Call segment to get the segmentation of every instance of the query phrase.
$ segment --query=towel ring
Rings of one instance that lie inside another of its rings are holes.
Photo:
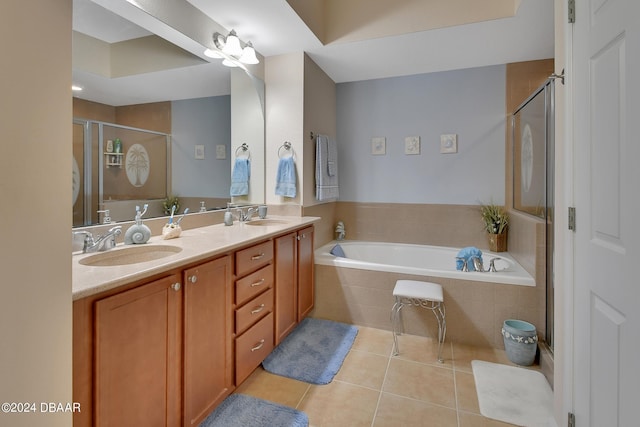
[[[248,158],[250,157],[250,153],[248,145],[245,143],[242,144],[242,145],[238,147],[235,151],[235,155],[237,158],[241,149],[242,151],[242,153],[246,153]]]
[[[278,152],[278,157],[281,158],[282,158],[282,154],[281,150],[284,148],[287,151],[291,152],[291,156],[293,157],[294,156],[294,152],[291,143],[287,141],[285,141],[284,144],[279,147]]]

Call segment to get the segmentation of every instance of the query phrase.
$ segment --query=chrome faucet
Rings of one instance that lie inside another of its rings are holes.
[[[106,234],[94,238],[91,232],[87,231],[77,231],[72,234],[77,235],[84,235],[83,253],[89,253],[110,250],[116,246],[115,238],[121,234],[122,232],[121,226],[115,226],[108,230]]]
[[[489,269],[486,271],[493,272],[497,272],[495,265],[495,261],[502,259],[499,257],[494,257],[496,258],[492,258],[490,261]]]
[[[473,262],[474,269],[479,272],[484,272],[484,270],[482,258],[481,258],[477,256],[473,256],[469,259]]]
[[[461,271],[464,272],[468,272],[469,270],[468,271],[467,259],[463,257],[456,257],[456,260],[461,262],[462,263],[462,267]]]
[[[240,207],[237,208],[238,216],[238,220],[241,222],[246,222],[250,220],[252,215],[256,212],[257,212],[257,208],[254,207],[248,208],[246,212]]]

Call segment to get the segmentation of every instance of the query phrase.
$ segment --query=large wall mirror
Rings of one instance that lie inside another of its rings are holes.
[[[133,220],[136,205],[149,204],[147,216],[164,216],[166,199],[178,197],[181,212],[188,207],[191,212],[199,212],[202,201],[207,210],[224,207],[229,203],[264,203],[264,84],[260,77],[239,68],[227,68],[218,60],[208,60],[203,53],[205,48],[199,34],[185,34],[183,25],[159,18],[124,0],[74,0],[73,35],[73,83],[83,89],[74,93],[73,227],[103,223],[106,209],[113,222]],[[249,195],[230,198],[232,166],[237,156],[251,156],[251,178]],[[206,26],[216,24],[208,18],[198,20],[202,27],[193,30],[203,34],[213,34]],[[185,19],[194,9],[171,14]],[[117,154],[113,144],[118,139],[122,152]],[[184,7],[183,3],[175,2],[171,7]]]

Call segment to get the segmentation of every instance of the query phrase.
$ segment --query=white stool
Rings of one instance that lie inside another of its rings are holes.
[[[434,283],[410,280],[398,280],[393,291],[395,302],[392,308],[391,317],[394,341],[394,356],[399,354],[398,342],[397,338],[399,326],[402,327],[401,310],[405,305],[412,305],[432,310],[438,322],[438,362],[443,363],[442,352],[442,346],[444,342],[446,333],[446,329],[445,308],[443,300],[443,293],[442,286]]]

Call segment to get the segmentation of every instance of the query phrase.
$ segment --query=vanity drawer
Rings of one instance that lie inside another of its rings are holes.
[[[269,289],[268,291],[260,295],[235,311],[235,329],[237,334],[240,334],[263,317],[268,314],[273,310],[274,299],[273,298],[273,290]]]
[[[243,382],[246,378],[266,357],[274,349],[273,313],[270,313],[235,340],[236,346],[235,350],[236,368],[236,386]]]
[[[235,254],[236,274],[238,276],[242,276],[262,266],[269,264],[273,258],[273,241],[267,241],[239,251]]]
[[[274,278],[274,269],[272,264],[270,264],[257,271],[235,282],[235,301],[236,305],[241,305],[266,289],[272,287]]]

